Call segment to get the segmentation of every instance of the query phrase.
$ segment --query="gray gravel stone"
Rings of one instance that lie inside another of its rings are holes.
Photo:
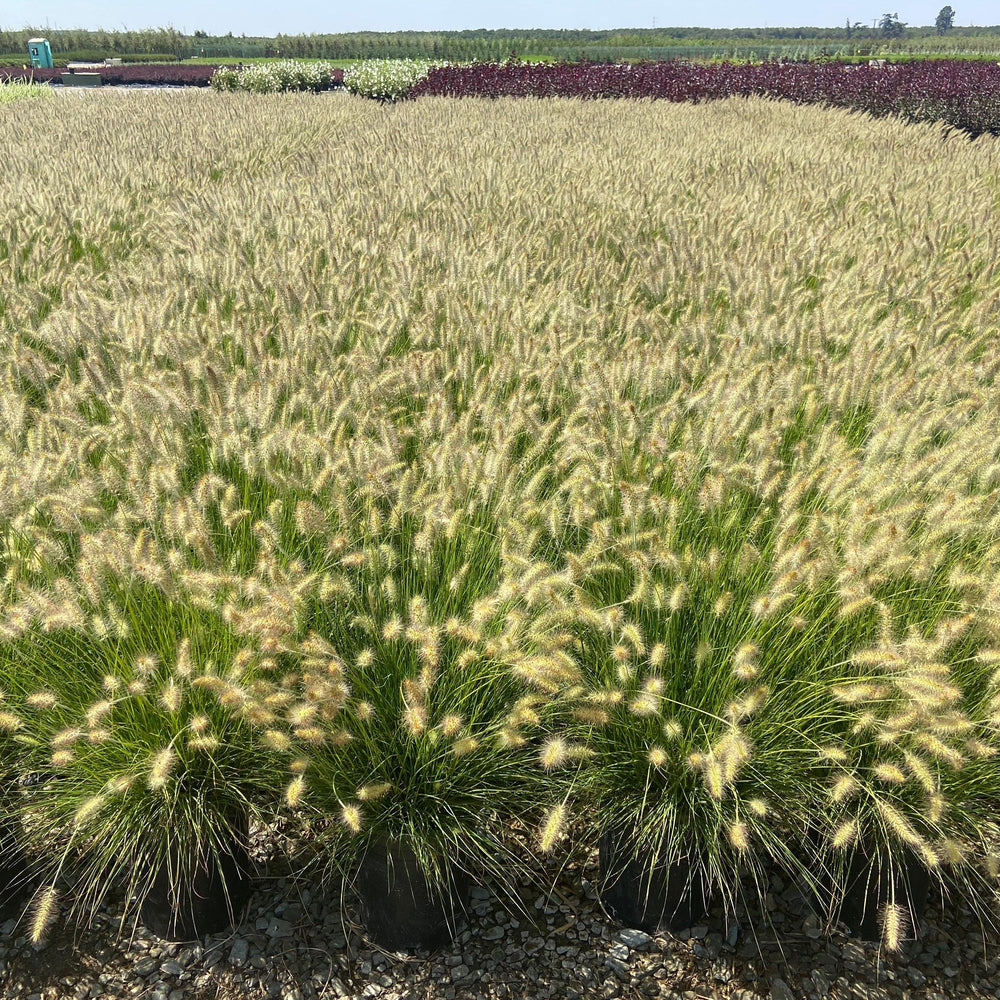
[[[230,949],[228,959],[230,964],[237,967],[241,966],[247,960],[249,953],[249,942],[244,938],[237,938]]]
[[[629,967],[625,962],[621,960],[609,955],[605,961],[606,966],[622,981],[627,981],[631,979]]]
[[[152,958],[147,957],[138,961],[133,967],[133,974],[140,978],[144,978],[148,976],[158,968],[156,960]]]
[[[266,933],[269,938],[284,938],[293,935],[293,927],[286,919],[274,918],[268,922],[266,929]]]
[[[795,1000],[795,996],[786,982],[780,978],[776,978],[772,981],[770,995],[771,1000]]]
[[[632,928],[623,928],[616,933],[617,940],[624,944],[627,948],[638,951],[646,951],[653,945],[653,938],[647,933],[641,930]]]

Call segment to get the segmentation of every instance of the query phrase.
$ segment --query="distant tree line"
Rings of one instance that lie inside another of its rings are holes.
[[[304,58],[353,59],[370,57],[435,58],[455,61],[504,59],[512,54],[548,56],[561,59],[661,56],[671,51],[696,51],[700,47],[758,50],[769,44],[818,46],[890,38],[914,41],[942,34],[970,38],[1000,35],[1000,26],[967,28],[953,27],[954,11],[944,7],[935,25],[914,28],[903,23],[895,13],[865,24],[856,21],[837,28],[800,27],[723,29],[691,28],[620,29],[599,31],[566,29],[369,32],[296,35],[279,34],[274,37],[211,35],[200,30],[188,35],[169,27],[134,31],[26,28],[18,31],[0,31],[0,54],[26,54],[28,38],[40,34],[49,38],[54,53],[99,52],[109,55],[159,53],[181,59],[195,56],[249,58],[273,56]]]

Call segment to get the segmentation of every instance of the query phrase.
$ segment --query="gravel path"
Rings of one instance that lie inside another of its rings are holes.
[[[680,934],[655,937],[615,926],[604,916],[591,884],[597,875],[595,854],[567,866],[548,893],[526,883],[520,886],[521,909],[502,905],[485,888],[473,888],[469,918],[450,948],[431,954],[388,954],[369,944],[357,919],[356,900],[318,890],[269,863],[240,928],[190,945],[163,942],[140,929],[115,940],[121,903],[112,901],[89,929],[76,935],[62,927],[41,948],[32,947],[14,917],[0,927],[0,995],[11,1000],[75,1000],[131,997],[152,1000],[329,1000],[333,998],[477,1000],[628,998],[767,1000],[858,998],[933,1000],[1000,996],[998,936],[985,936],[967,910],[946,913],[932,902],[920,941],[908,942],[898,956],[887,956],[878,946],[853,940],[838,930],[826,935],[798,891],[773,877],[765,912],[743,912],[736,921],[717,911],[702,925]]]

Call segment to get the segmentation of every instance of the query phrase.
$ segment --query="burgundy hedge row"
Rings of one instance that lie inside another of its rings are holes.
[[[216,67],[209,65],[150,64],[144,65],[101,66],[92,70],[81,70],[81,72],[99,72],[105,85],[126,85],[131,84],[160,85],[208,86]],[[37,82],[48,82],[61,83],[61,75],[66,69],[23,69],[19,67],[0,67],[0,79],[28,80],[33,79]],[[343,69],[337,68],[331,72],[331,82],[334,87],[343,83]]]
[[[91,70],[80,70],[80,72],[99,72],[104,84],[113,85],[135,84],[156,85],[208,86],[215,67],[207,65],[155,65],[136,65],[104,66]],[[0,71],[0,78],[21,79],[33,79],[37,82],[48,82],[61,83],[61,74],[68,71],[64,69],[23,69],[19,67],[2,67]]]
[[[975,135],[985,132],[1000,133],[1000,64],[952,60],[927,60],[886,66],[806,63],[723,64],[692,64],[675,61],[634,64],[531,64],[512,62],[434,68],[411,92],[411,96],[433,95],[493,97],[510,96],[606,98],[653,98],[674,101],[700,101],[727,97],[759,95],[805,103],[821,103],[862,111],[878,116],[897,114],[914,121],[941,121]]]

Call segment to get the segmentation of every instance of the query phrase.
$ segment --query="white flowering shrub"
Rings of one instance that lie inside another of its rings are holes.
[[[383,101],[397,100],[405,97],[413,86],[426,76],[432,67],[439,64],[426,60],[410,60],[378,59],[359,62],[346,69],[344,76],[344,85],[350,93]]]
[[[329,88],[331,84],[333,65],[325,61],[282,60],[270,63],[257,63],[240,67],[219,67],[211,78],[211,87],[217,91],[247,91],[255,93],[270,93],[309,90],[317,91]]]
[[[220,91],[235,91],[241,88],[239,86],[241,74],[240,70],[231,66],[223,66],[216,69],[210,80],[210,85],[213,90]]]

